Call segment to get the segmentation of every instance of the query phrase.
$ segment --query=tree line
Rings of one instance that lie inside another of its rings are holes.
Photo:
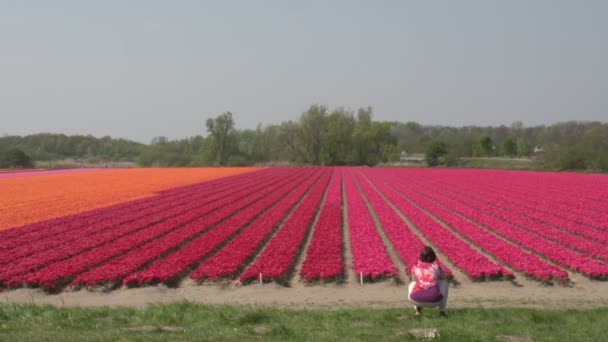
[[[269,125],[260,124],[254,129],[238,129],[231,112],[226,112],[200,123],[206,134],[177,140],[170,140],[163,136],[155,137],[148,145],[124,139],[114,139],[108,136],[98,138],[88,135],[42,134],[0,137],[0,167],[16,167],[18,150],[31,161],[46,161],[70,158],[95,162],[113,162],[132,161],[141,166],[191,166],[275,164],[287,163],[301,165],[375,165],[399,162],[402,153],[424,155],[428,166],[456,166],[461,158],[521,157],[538,159],[542,168],[552,170],[573,170],[608,171],[608,124],[599,122],[566,122],[545,126],[526,127],[522,122],[515,122],[508,126],[484,127],[474,126],[454,127],[434,125],[424,125],[411,121],[374,121],[373,109],[368,107],[351,110],[343,108],[330,109],[322,105],[313,105],[297,119]]]

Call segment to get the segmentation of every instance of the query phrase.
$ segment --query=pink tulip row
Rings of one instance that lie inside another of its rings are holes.
[[[65,283],[77,275],[120,255],[126,254],[134,249],[141,250],[140,246],[151,243],[162,237],[166,240],[168,236],[175,236],[180,241],[207,228],[201,222],[200,218],[207,214],[224,211],[224,215],[229,214],[223,209],[235,204],[235,198],[227,197],[215,201],[198,209],[182,214],[129,235],[52,265],[41,270],[16,279],[19,283],[54,288],[59,284]],[[250,194],[239,201],[244,202],[254,200],[260,196],[255,192],[263,187],[250,189]],[[248,182],[240,185],[241,191],[249,189]],[[260,186],[270,185],[264,183]],[[142,259],[147,258],[142,254]]]
[[[120,204],[36,223],[0,232],[0,251],[14,249],[49,237],[61,235],[65,238],[71,238],[71,233],[80,231],[84,227],[97,226],[101,230],[118,225],[127,221],[117,221],[117,218],[122,218],[131,214],[127,219],[134,219],[132,213],[139,213],[143,210],[150,209],[154,212],[168,209],[176,200],[185,200],[189,197],[198,196],[205,193],[210,193],[229,189],[233,182],[239,182],[243,180],[259,177],[278,175],[287,172],[287,168],[276,170],[262,170],[247,174],[232,176],[203,183],[182,187],[170,193]],[[147,215],[139,215],[134,217],[145,217]]]
[[[517,201],[515,193],[522,193],[521,184],[526,184],[530,173],[506,173],[502,171],[456,170],[435,170],[423,172],[427,170],[419,170],[399,173],[409,179],[424,180],[425,184],[434,184],[443,189],[455,191],[465,196],[480,200],[486,203],[502,207],[511,211],[521,213],[532,219],[540,221],[568,231],[594,239],[599,242],[604,243],[608,242],[608,236],[599,227],[606,225],[606,220],[594,220],[595,224],[587,225],[579,223],[581,215],[575,215],[569,210],[555,210],[548,204],[543,208],[537,208],[536,203],[542,199],[535,196],[535,191],[540,191],[551,183],[543,178],[536,179],[529,187],[536,186],[537,190],[524,192]],[[599,205],[599,201],[584,200],[584,191],[571,192],[577,196],[568,196],[588,206]],[[608,207],[605,203],[602,210],[605,212]],[[433,177],[428,177],[430,173]],[[553,199],[557,199],[554,194]]]
[[[126,277],[122,283],[129,285],[137,285],[160,282],[171,283],[177,280],[193,266],[211,253],[216,251],[232,237],[250,224],[253,220],[272,207],[282,198],[290,193],[297,185],[316,174],[318,170],[310,168],[294,177],[287,178],[287,183],[279,188],[271,188],[264,190],[260,201],[245,208],[226,208],[227,217],[235,213],[235,215],[221,222],[211,230],[182,245],[170,247],[173,248],[181,247],[163,259],[161,253],[156,253],[145,261],[157,259],[150,266],[137,271],[143,264],[141,254],[136,251],[130,255],[126,255],[121,264],[125,266],[119,272],[113,272],[110,266],[107,270],[101,270],[95,275],[81,275],[76,281],[87,284],[99,282],[104,278],[111,281],[115,281]],[[154,241],[154,245],[145,250],[151,253],[156,250],[165,249],[163,240]]]
[[[238,272],[255,254],[269,237],[275,228],[279,226],[281,222],[290,211],[294,208],[319,177],[315,176],[310,178],[301,184],[291,193],[273,208],[265,213],[254,222],[233,240],[216,254],[202,263],[197,269],[190,274],[191,278],[198,281],[206,279],[212,281],[232,276]],[[321,183],[315,186],[320,187]],[[330,172],[326,170],[327,175]],[[313,192],[317,188],[313,188]]]
[[[252,191],[246,190],[250,195],[241,198],[228,205],[224,205],[204,216],[199,220],[152,241],[85,273],[81,274],[75,278],[72,284],[90,286],[97,284],[109,282],[116,282],[128,276],[123,282],[135,285],[160,281],[165,282],[170,282],[174,280],[191,265],[202,258],[243,227],[295,187],[299,183],[311,175],[312,170],[299,173],[294,177],[285,177],[278,183],[257,188]],[[143,267],[142,271],[136,272]],[[163,258],[166,253],[167,257]],[[149,264],[148,268],[144,267]]]
[[[179,198],[172,196],[167,200],[163,199],[157,204],[148,207],[144,206],[134,207],[128,204],[128,211],[121,208],[114,210],[114,216],[109,215],[104,221],[97,224],[89,223],[82,225],[80,229],[66,233],[60,231],[64,228],[60,226],[51,226],[46,229],[54,234],[30,243],[24,243],[12,249],[0,251],[0,265],[4,264],[45,251],[58,248],[63,245],[69,245],[76,241],[82,241],[96,236],[101,232],[105,235],[118,237],[128,231],[124,227],[144,227],[158,222],[166,218],[169,214],[173,216],[188,212],[220,198],[228,196],[234,192],[234,183],[233,185],[217,186],[215,190],[210,188],[204,192],[194,191]],[[248,178],[243,178],[240,183],[245,182],[244,186],[253,186],[261,180],[263,176]],[[75,226],[83,223],[76,223]]]
[[[550,183],[546,180],[538,180],[534,183],[528,184],[525,177],[517,181],[503,180],[496,177],[480,177],[472,179],[467,176],[454,179],[448,175],[441,175],[444,180],[442,184],[467,189],[464,191],[479,191],[490,196],[496,196],[524,210],[531,210],[541,217],[552,217],[560,221],[564,225],[575,227],[595,228],[604,231],[608,228],[608,214],[606,214],[608,203],[586,199],[582,190],[574,190],[567,194],[549,193],[543,191]],[[566,205],[558,205],[561,200]],[[456,179],[460,180],[454,183]]]
[[[79,241],[73,242],[58,249],[47,250],[11,263],[11,267],[0,273],[0,281],[10,286],[16,286],[26,283],[36,285],[42,285],[52,288],[53,284],[75,275],[118,254],[123,253],[149,240],[154,239],[160,234],[164,234],[192,221],[208,213],[223,207],[248,194],[253,194],[276,181],[271,180],[261,183],[256,187],[251,186],[250,180],[244,179],[236,186],[242,189],[240,193],[222,197],[210,197],[211,202],[201,206],[193,203],[194,209],[185,212],[183,208],[176,208],[153,214],[143,219],[132,221],[120,226],[120,229],[102,231],[98,234]],[[25,274],[36,270],[40,271],[30,275]],[[262,177],[257,180],[262,181]]]
[[[308,248],[306,258],[303,264],[300,274],[306,281],[323,280],[335,279],[343,274],[344,268],[342,241],[342,229],[343,225],[342,214],[342,168],[335,168],[319,218],[314,228],[312,240]]]
[[[506,209],[509,203],[500,203],[496,206],[491,206],[478,201],[472,200],[471,198],[451,192],[446,192],[444,188],[435,188],[425,183],[422,187],[439,193],[444,192],[446,197],[456,201],[475,210],[487,213],[513,224],[538,234],[542,237],[544,237],[571,248],[592,256],[608,261],[608,248],[603,244],[588,238],[566,232],[562,230],[538,221],[530,219],[524,216],[514,215],[512,211]],[[604,236],[598,236],[597,239],[608,238],[604,233]]]
[[[545,214],[539,211],[534,210],[528,207],[515,205],[513,201],[509,200],[508,194],[501,194],[496,192],[492,193],[488,193],[471,189],[467,190],[450,186],[443,185],[441,188],[458,195],[464,196],[477,201],[484,205],[486,204],[500,208],[509,212],[517,212],[522,220],[531,221],[535,221],[545,226],[552,226],[579,236],[584,237],[605,245],[608,244],[608,235],[603,231],[584,225],[561,219],[549,214]]]
[[[425,245],[416,234],[414,234],[408,225],[377,191],[372,188],[371,184],[378,188],[384,189],[383,193],[393,199],[401,203],[401,199],[395,196],[386,186],[379,182],[373,181],[374,177],[364,177],[357,175],[357,180],[360,186],[375,212],[382,226],[401,259],[406,265],[406,274],[411,274],[411,268],[416,265],[419,259],[420,252]],[[452,277],[453,273],[449,267],[439,261],[444,272],[448,277]]]
[[[580,272],[585,275],[595,278],[606,278],[608,275],[608,265],[597,260],[589,258],[588,256],[574,251],[554,242],[547,240],[525,230],[485,213],[478,211],[438,194],[427,195],[451,210],[485,226],[504,237],[540,255],[561,265]]]
[[[251,266],[250,265],[240,277],[241,282],[247,282],[258,278],[258,274],[262,274],[264,279],[269,280],[271,279],[282,283],[286,283],[299,252],[301,251],[307,234],[313,222],[313,220],[318,209],[332,174],[328,171],[283,225],[275,236],[264,250],[258,257]]]
[[[345,175],[345,190],[347,202],[348,219],[351,247],[353,258],[354,270],[357,276],[371,279],[375,279],[385,277],[398,277],[397,270],[392,261],[376,228],[371,215],[353,177],[351,170],[346,170]]]
[[[604,211],[608,208],[607,204],[601,204],[590,200],[578,199],[575,200],[576,196],[572,196],[572,194],[565,194],[542,191],[532,188],[527,188],[523,191],[515,194],[514,199],[521,203],[525,203],[529,205],[534,205],[541,209],[553,212],[567,212],[576,215],[576,221],[592,226],[598,226],[598,228],[608,228],[606,224],[608,221],[608,214]]]
[[[399,192],[417,204],[423,207],[463,236],[473,244],[478,246],[485,251],[504,263],[530,277],[549,282],[555,279],[562,283],[568,279],[568,274],[563,270],[555,266],[548,263],[537,256],[528,252],[524,251],[518,246],[511,244],[471,222],[457,215],[450,210],[438,205],[417,193],[396,182],[392,183]],[[509,277],[509,273],[504,275]]]
[[[517,177],[507,182],[517,186],[517,194],[521,195],[532,194],[539,197],[540,203],[547,204],[551,207],[555,207],[555,205],[566,205],[566,209],[571,210],[584,211],[590,214],[604,214],[605,206],[608,205],[608,201],[603,190],[608,186],[608,182],[605,176],[599,175],[591,175],[569,174],[560,174],[561,177],[551,177],[551,174],[537,174],[537,179],[531,179],[524,177]],[[506,183],[503,181],[495,185],[501,186]],[[571,196],[576,193],[578,196]]]
[[[395,181],[389,177],[385,177],[379,176],[388,183],[384,184],[380,181],[373,182],[378,185],[378,187],[412,222],[420,231],[423,234],[431,241],[459,268],[472,280],[498,279],[504,277],[509,278],[514,277],[512,273],[501,266],[488,259],[488,258],[474,249],[466,242],[441,225],[425,212],[400,195],[392,186],[400,190]],[[431,213],[435,214],[432,210]]]
[[[595,279],[608,279],[608,193],[602,184],[608,185],[608,177],[567,174],[470,170],[423,169],[285,168],[272,168],[164,191],[153,197],[16,228],[0,232],[0,286],[38,286],[54,289],[69,285],[89,286],[106,283],[134,286],[159,282],[174,283],[186,275],[198,281],[237,277],[244,282],[258,279],[260,272],[265,280],[289,281],[307,236],[313,231],[300,274],[306,282],[338,279],[344,272],[343,208],[347,214],[354,273],[369,279],[397,277],[397,271],[378,230],[382,231],[408,268],[415,264],[424,243],[421,234],[457,267],[473,280],[514,277],[510,271],[492,261],[497,260],[513,270],[543,281],[568,281],[568,268]],[[378,218],[379,226],[374,223],[373,214]],[[319,219],[312,225],[318,211]],[[453,272],[443,265],[449,275]]]
[[[558,201],[563,200],[569,196],[567,195],[551,194],[551,195],[539,193],[535,189],[530,189],[524,192],[509,192],[508,194],[511,201],[523,207],[531,208],[539,212],[551,215],[576,223],[580,223],[606,231],[608,228],[608,216],[605,212],[607,205],[603,206],[604,211],[591,210],[587,207],[591,205],[590,201],[585,201],[581,203],[577,203],[563,204]],[[505,190],[495,186],[490,186],[487,190],[501,193]]]

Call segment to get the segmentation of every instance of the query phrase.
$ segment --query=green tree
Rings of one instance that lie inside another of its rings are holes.
[[[342,165],[350,163],[349,159],[351,154],[352,137],[355,124],[355,120],[352,112],[348,112],[342,108],[338,108],[326,117],[325,121],[322,141],[321,162],[325,165]]]
[[[270,147],[267,140],[266,128],[263,127],[261,123],[259,123],[256,128],[254,136],[253,151],[253,156],[256,162],[267,162],[270,158]]]
[[[292,121],[282,122],[279,128],[277,139],[278,145],[282,146],[282,150],[280,154],[280,159],[297,163],[306,162],[306,158],[303,147],[299,139],[301,129],[299,123]]]
[[[256,151],[256,131],[249,129],[245,129],[243,130],[237,130],[235,134],[236,136],[236,149],[228,160],[228,164],[232,166],[244,166],[252,164],[254,162],[254,158]]]
[[[281,160],[281,153],[284,152],[285,146],[279,143],[279,135],[281,126],[276,125],[272,125],[264,127],[259,123],[255,131],[254,143],[254,162],[264,162]]]
[[[16,148],[11,148],[3,152],[0,152],[0,167],[7,168],[26,168],[33,167],[33,163],[31,159],[25,152],[20,149]]]
[[[372,138],[373,135],[372,130],[372,123],[373,111],[371,107],[357,109],[357,120],[354,128],[352,141],[353,141],[352,161],[357,165],[370,165],[370,157],[374,148]]]
[[[206,127],[211,139],[210,149],[215,161],[220,165],[225,165],[230,155],[233,151],[235,146],[235,125],[231,112],[226,112],[213,119],[207,119],[206,123]]]
[[[298,131],[298,141],[301,147],[307,162],[318,166],[321,162],[321,152],[323,144],[323,137],[325,121],[325,118],[327,114],[327,109],[325,106],[317,105],[312,105],[308,110],[301,115],[300,120],[300,128]]]
[[[480,146],[484,154],[489,157],[493,154],[494,147],[492,138],[486,135],[480,139]]]
[[[582,137],[580,144],[585,157],[585,161],[586,169],[592,171],[603,171],[608,170],[608,125],[596,124],[586,130]]]
[[[425,153],[425,160],[429,166],[436,166],[440,164],[441,160],[448,152],[447,145],[442,141],[433,141],[428,147]]]
[[[387,122],[373,122],[372,124],[370,141],[371,143],[370,152],[366,157],[366,165],[375,165],[380,162],[386,162],[390,160],[398,159],[397,140],[396,136],[392,133],[391,124]]]
[[[152,145],[163,144],[167,143],[169,140],[167,137],[163,136],[157,136],[152,139],[150,144]]]
[[[510,137],[506,140],[505,141],[503,145],[504,154],[508,156],[512,157],[516,156],[518,152],[517,139],[517,138],[513,136],[511,137]]]
[[[518,156],[529,156],[531,151],[530,145],[527,139],[525,138],[519,138],[517,141],[517,152]]]

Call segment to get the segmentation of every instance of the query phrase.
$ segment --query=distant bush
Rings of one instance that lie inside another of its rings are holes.
[[[436,166],[445,161],[445,157],[448,152],[447,150],[447,146],[444,142],[440,141],[436,141],[431,143],[427,149],[425,155],[425,160],[429,166]]]
[[[30,157],[26,153],[21,150],[17,148],[10,148],[0,152],[0,168],[29,168],[34,166],[34,165]]]

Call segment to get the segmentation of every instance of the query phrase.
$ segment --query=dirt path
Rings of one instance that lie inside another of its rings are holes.
[[[355,283],[357,280],[355,273],[353,270],[353,265],[354,261],[352,255],[351,240],[350,235],[349,216],[348,199],[347,201],[346,191],[345,172],[349,172],[342,169],[342,184],[341,189],[342,193],[343,223],[342,229],[343,237],[343,246],[344,268],[345,266],[344,275],[344,282],[349,283]]]
[[[407,285],[396,285],[392,280],[380,283],[359,285],[358,283],[350,283],[342,285],[330,284],[325,285],[284,287],[276,284],[253,285],[227,288],[220,285],[196,285],[192,283],[184,283],[178,288],[169,288],[162,286],[133,289],[121,288],[108,293],[87,291],[65,292],[55,295],[50,295],[38,289],[23,289],[11,290],[0,293],[0,303],[47,304],[58,306],[81,306],[85,307],[118,306],[142,307],[148,304],[177,302],[185,300],[205,304],[228,304],[261,305],[284,308],[305,309],[331,309],[361,307],[385,308],[400,307],[410,309],[411,305],[406,299]],[[472,307],[515,307],[557,309],[577,309],[603,307],[608,307],[608,283],[590,280],[576,277],[572,287],[552,286],[545,286],[535,281],[520,279],[513,283],[506,281],[475,283],[467,282],[457,287],[451,286],[449,296],[449,306],[453,308]]]

